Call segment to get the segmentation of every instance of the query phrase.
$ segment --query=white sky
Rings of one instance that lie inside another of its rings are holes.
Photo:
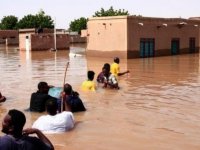
[[[156,17],[175,18],[180,17],[184,18],[195,17],[200,16],[200,0],[2,0],[0,7],[0,21],[4,16],[13,15],[21,19],[26,15],[31,14],[35,15],[42,8],[46,14],[52,17],[52,19],[56,19],[56,28],[61,28],[66,29],[69,27],[69,23],[75,19],[82,17],[86,17],[90,18],[95,12],[100,10],[102,8],[109,9],[111,5],[115,9],[123,9],[128,10],[131,15],[140,15],[150,17]]]

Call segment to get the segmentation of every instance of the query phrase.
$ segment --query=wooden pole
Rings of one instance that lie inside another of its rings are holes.
[[[63,91],[64,89],[65,82],[66,78],[66,75],[69,64],[69,62],[67,62],[65,70],[64,78],[63,85]]]
[[[69,62],[67,62],[64,75],[63,86],[63,90],[61,91],[64,91],[64,87],[65,83],[67,70],[69,65]],[[61,113],[63,111],[63,107],[64,103],[63,104],[64,101],[63,96],[62,94],[61,107]],[[65,107],[65,109],[66,109],[66,108]]]

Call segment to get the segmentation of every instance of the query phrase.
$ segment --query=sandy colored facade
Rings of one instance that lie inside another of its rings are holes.
[[[151,18],[147,17],[125,16],[117,16],[113,17],[106,17],[90,18],[87,25],[88,28],[87,33],[88,40],[87,49],[87,55],[102,57],[109,57],[118,56],[122,58],[129,58],[150,57],[172,55],[188,53],[192,53],[199,52],[200,42],[200,20],[191,19],[171,18]]]

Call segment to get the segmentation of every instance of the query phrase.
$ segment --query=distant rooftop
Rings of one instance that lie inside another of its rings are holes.
[[[200,20],[200,17],[190,17],[189,20]]]

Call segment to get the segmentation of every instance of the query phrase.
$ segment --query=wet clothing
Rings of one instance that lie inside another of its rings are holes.
[[[53,116],[54,115],[44,115],[38,118],[33,124],[32,128],[36,128],[40,130],[45,133],[55,133],[64,132],[69,130],[73,128],[74,126],[74,118],[72,113],[70,112],[64,111],[61,113],[59,113]]]
[[[107,79],[106,78],[103,73],[104,72],[102,72],[98,74],[97,78],[97,82],[101,83],[105,83],[103,82]]]
[[[39,92],[40,91],[36,91],[38,92],[32,93],[30,103],[30,111],[40,112],[44,112],[45,110],[45,105],[47,100],[51,98],[51,99],[55,99],[56,102],[57,100],[57,99],[47,94]]]
[[[82,89],[88,91],[86,90],[91,91],[95,91],[95,88],[96,86],[94,81],[87,80],[83,82],[81,86]]]
[[[107,82],[108,84],[108,85],[112,86],[118,83],[118,82],[115,76],[111,73],[110,72],[107,78],[103,73],[102,71],[97,77],[97,82],[102,83]]]
[[[116,76],[117,78],[119,71],[120,73],[120,69],[119,64],[118,64],[114,62],[113,64],[112,62],[111,69],[112,70],[110,70],[112,74]]]
[[[71,96],[67,96],[66,102],[68,106],[69,105],[71,109],[71,113],[72,112],[86,111],[86,109],[83,104],[82,100],[80,99],[78,95],[69,95]]]
[[[39,138],[35,137],[27,136],[22,136],[21,138],[17,139],[14,138],[14,137],[7,135],[3,135],[5,136],[0,137],[0,150],[49,150],[51,149],[50,146],[49,146],[42,142]]]

